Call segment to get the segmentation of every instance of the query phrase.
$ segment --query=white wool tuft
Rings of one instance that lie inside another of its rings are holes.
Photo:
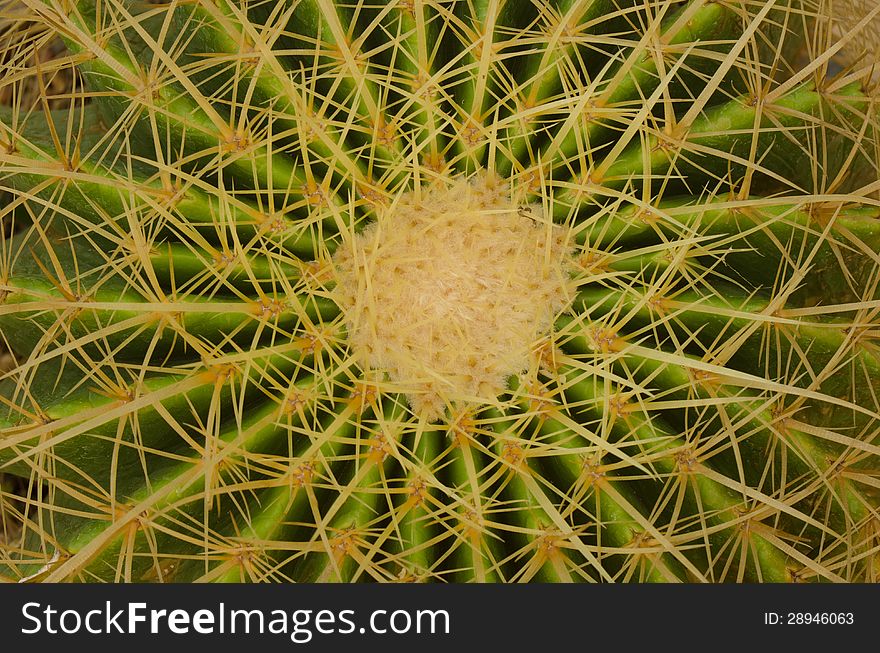
[[[512,198],[509,184],[486,174],[469,181],[462,180],[418,196],[413,192],[401,197],[384,215],[342,246],[334,257],[338,300],[345,313],[352,350],[367,367],[384,372],[406,394],[413,410],[431,420],[439,418],[448,406],[491,401],[504,392],[507,378],[528,368],[533,346],[551,329],[556,315],[570,302],[569,253],[565,230],[547,219],[540,206],[518,207]]]

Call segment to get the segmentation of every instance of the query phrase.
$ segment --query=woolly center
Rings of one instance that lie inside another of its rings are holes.
[[[513,199],[510,186],[494,177],[484,176],[418,194],[414,192],[402,196],[372,224],[342,245],[334,257],[338,300],[345,313],[352,351],[367,368],[385,372],[398,390],[406,394],[412,410],[432,421],[460,404],[493,402],[505,390],[508,377],[529,367],[536,344],[551,328],[558,312],[569,302],[568,251],[564,229],[554,225],[538,206],[518,207]]]

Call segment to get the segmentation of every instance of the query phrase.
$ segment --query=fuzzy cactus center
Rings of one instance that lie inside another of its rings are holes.
[[[494,401],[506,388],[508,378],[530,367],[539,343],[552,329],[555,318],[570,302],[571,281],[569,273],[570,250],[565,229],[552,223],[539,205],[522,205],[516,199],[509,183],[485,174],[468,180],[451,181],[434,188],[409,192],[397,198],[362,231],[345,241],[334,256],[337,300],[344,312],[352,352],[364,368],[382,373],[404,395],[414,412],[431,420],[439,419],[447,409]]]

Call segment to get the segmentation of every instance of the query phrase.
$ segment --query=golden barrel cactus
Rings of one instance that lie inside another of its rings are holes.
[[[22,0],[27,11],[2,38],[0,130],[0,330],[14,362],[0,376],[0,495],[6,532],[0,544],[0,573],[8,581],[662,581],[869,581],[880,576],[880,291],[880,220],[877,97],[865,59],[833,69],[842,47],[826,0],[163,0]],[[48,61],[31,55],[50,42],[63,42],[64,51]]]

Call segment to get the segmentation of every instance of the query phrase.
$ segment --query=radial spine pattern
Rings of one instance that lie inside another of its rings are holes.
[[[23,0],[26,12],[0,5],[10,29],[0,32],[0,341],[12,360],[0,367],[0,576],[11,581],[588,581],[876,581],[880,575],[880,254],[880,166],[876,88],[866,58],[829,69],[841,48],[827,0],[282,0]],[[51,44],[65,49],[47,62],[34,55]]]

